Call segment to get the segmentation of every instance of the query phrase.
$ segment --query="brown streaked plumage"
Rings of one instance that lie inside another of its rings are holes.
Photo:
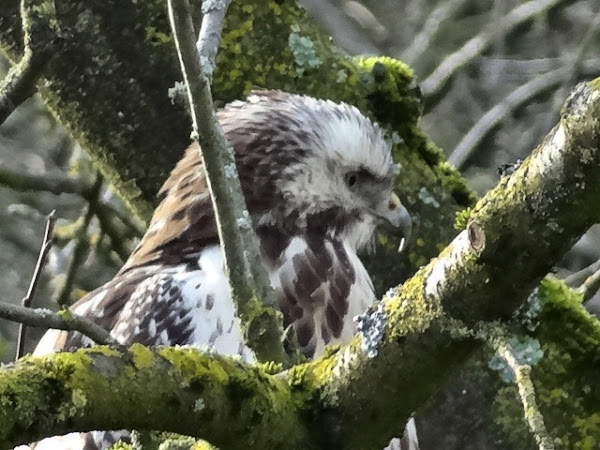
[[[379,128],[352,106],[275,91],[254,92],[246,101],[232,102],[217,114],[225,133],[235,149],[238,172],[254,228],[259,239],[265,268],[278,295],[285,325],[295,330],[301,351],[309,358],[319,355],[327,344],[348,342],[355,331],[353,317],[364,312],[375,299],[370,278],[358,256],[358,251],[370,243],[378,223],[383,220],[401,227],[406,235],[410,229],[410,218],[393,193],[394,169],[389,149]],[[112,281],[89,294],[73,306],[73,310],[99,323],[122,343],[199,345],[226,354],[237,354],[247,361],[254,361],[253,351],[245,346],[225,276],[212,207],[200,162],[198,146],[193,144],[162,187],[163,200],[156,210],[147,232],[129,259]],[[39,343],[37,353],[90,344],[82,335],[51,331]],[[86,439],[85,449],[101,447],[100,439],[109,439],[110,433],[95,432],[92,446],[90,435],[72,434],[73,439]]]

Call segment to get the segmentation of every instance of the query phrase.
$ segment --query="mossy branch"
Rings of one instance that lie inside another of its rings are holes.
[[[0,448],[8,448],[52,434],[61,434],[76,430],[113,429],[159,429],[203,438],[223,449],[275,449],[279,448],[298,449],[305,448],[304,429],[299,419],[297,404],[293,400],[289,384],[283,379],[268,375],[260,369],[248,366],[239,361],[214,354],[205,354],[196,349],[170,348],[149,349],[137,344],[128,349],[97,347],[43,357],[27,357],[14,365],[3,368],[0,374]]]
[[[523,407],[525,418],[530,429],[540,450],[554,450],[554,444],[546,429],[543,416],[540,411],[536,403],[536,396],[534,387],[531,378],[531,366],[519,362],[515,356],[509,343],[505,340],[497,340],[496,345],[497,352],[501,355],[514,372],[516,382]]]
[[[24,39],[23,54],[19,62],[11,68],[5,78],[0,83],[0,124],[4,123],[6,119],[16,108],[33,94],[42,69],[48,62],[55,52],[59,41],[58,37],[54,7],[54,2],[41,0],[21,0],[21,16]]]
[[[233,148],[228,142],[218,121],[214,109],[210,85],[216,52],[220,38],[221,24],[229,2],[211,2],[203,6],[204,15],[199,41],[200,57],[196,49],[190,5],[188,0],[170,0],[168,4],[170,20],[189,99],[195,138],[200,144],[202,165],[205,170],[233,296],[242,320],[245,325],[247,342],[261,360],[283,362],[287,359],[282,343],[282,323],[280,314],[276,314],[277,302],[265,270],[262,264],[258,240],[253,230],[250,216],[247,209],[238,175]],[[262,307],[268,310],[267,315],[261,312]],[[258,327],[252,322],[260,322]]]

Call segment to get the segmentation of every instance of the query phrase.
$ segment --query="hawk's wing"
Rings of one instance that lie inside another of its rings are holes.
[[[118,275],[108,283],[85,297],[73,306],[73,312],[93,321],[107,329],[115,339],[124,344],[139,343],[146,345],[194,345],[228,355],[238,355],[248,362],[254,361],[254,356],[244,343],[234,304],[230,295],[220,247],[212,246],[201,251],[195,267],[189,265],[165,266],[156,265],[132,269]],[[88,338],[78,333],[59,332],[52,330],[42,338],[35,353],[42,354],[63,349],[71,349],[92,344]]]
[[[135,268],[119,274],[107,284],[89,294],[73,306],[73,312],[92,320],[110,331],[111,335],[123,344],[140,343],[146,345],[194,345],[227,355],[238,355],[247,362],[255,362],[254,353],[245,345],[235,307],[230,295],[220,247],[211,246],[199,252],[194,265],[163,266],[157,265]],[[127,431],[95,431],[88,433],[71,433],[67,435],[45,439],[31,446],[36,450],[92,450],[105,449],[120,439],[129,436]],[[43,354],[90,345],[92,341],[79,333],[68,333],[64,331],[50,330],[43,337],[34,353]]]

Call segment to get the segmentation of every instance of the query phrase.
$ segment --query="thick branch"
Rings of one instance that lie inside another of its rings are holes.
[[[21,14],[24,37],[24,50],[20,61],[10,69],[4,80],[0,84],[0,124],[2,124],[13,111],[18,106],[34,93],[37,81],[41,75],[41,70],[53,55],[56,49],[57,40],[56,29],[56,20],[53,9],[53,2],[45,2],[41,0],[21,0]]]
[[[202,150],[200,154],[207,178],[221,243],[223,248],[231,287],[241,318],[246,324],[248,343],[262,360],[284,361],[286,357],[283,349],[281,335],[282,326],[280,315],[275,313],[277,303],[266,273],[262,265],[258,242],[254,233],[238,176],[233,149],[226,139],[215,114],[210,87],[210,72],[213,66],[220,35],[221,24],[228,2],[220,2],[220,9],[215,2],[208,3],[212,8],[206,8],[198,45],[206,45],[207,49],[201,52],[202,66],[198,60],[190,7],[187,0],[171,0],[169,4],[169,15],[187,89],[194,130]],[[262,320],[259,328],[252,323],[257,319]],[[266,314],[256,313],[262,309],[259,301],[265,308]],[[214,35],[219,30],[218,36]]]
[[[152,350],[135,344],[129,350],[101,347],[79,350],[74,353],[62,353],[43,358],[27,357],[17,364],[3,369],[0,375],[0,448],[7,448],[39,438],[50,433],[64,433],[76,430],[111,429],[159,429],[204,438],[220,448],[235,449],[298,449],[305,448],[304,433],[287,382],[230,358],[202,353],[196,349],[161,348]]]

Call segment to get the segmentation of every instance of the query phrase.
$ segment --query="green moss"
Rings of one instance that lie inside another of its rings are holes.
[[[600,90],[600,77],[588,82],[588,84],[589,86],[594,89]]]
[[[600,440],[600,424],[598,412],[600,408],[600,387],[596,381],[600,370],[600,324],[597,319],[586,312],[581,303],[581,297],[558,280],[548,276],[539,287],[539,296],[542,300],[539,316],[540,324],[533,335],[541,342],[544,357],[532,369],[532,378],[535,388],[537,404],[544,418],[545,424],[558,449],[593,449]],[[518,450],[531,448],[531,437],[523,419],[523,414],[515,386],[507,386],[498,392],[494,406],[497,418],[497,423],[507,442],[507,448]]]
[[[129,348],[129,352],[132,353],[134,365],[139,369],[143,369],[151,367],[154,363],[154,353],[149,348],[145,346],[140,344],[135,343]]]
[[[454,228],[459,231],[465,229],[470,219],[472,211],[472,208],[467,208],[465,209],[457,212],[456,215],[454,224]]]

